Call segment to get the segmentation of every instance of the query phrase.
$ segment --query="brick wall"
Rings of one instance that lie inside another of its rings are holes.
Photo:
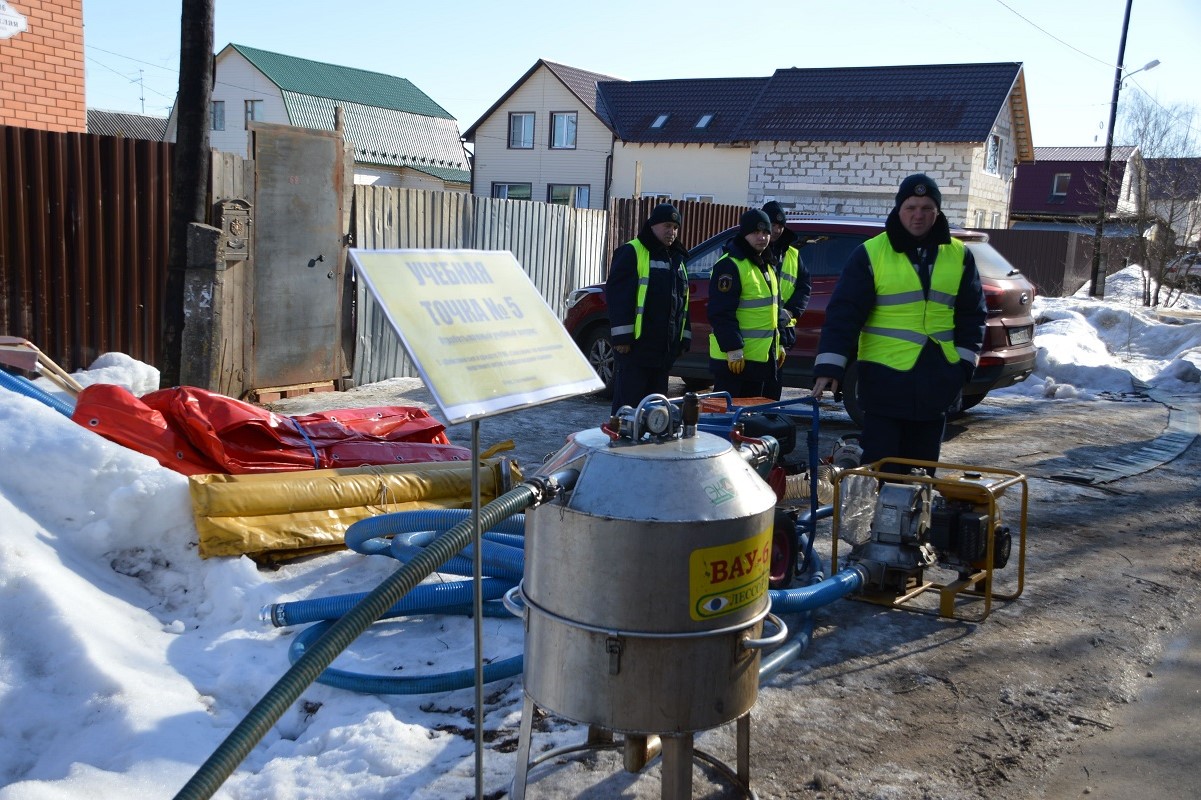
[[[984,147],[977,143],[881,142],[776,142],[759,142],[751,156],[747,204],[757,206],[769,197],[800,213],[884,217],[892,208],[897,187],[906,176],[920,171],[932,176],[942,191],[942,209],[951,224],[962,226],[973,223],[975,208],[1002,211],[1001,226],[1007,225],[1009,175],[996,176],[983,174]],[[1002,164],[1012,164],[1013,142],[1003,142]]]
[[[0,124],[58,132],[86,132],[86,107],[84,78],[82,0],[5,0],[9,14],[16,12],[26,18],[27,30],[0,41]]]

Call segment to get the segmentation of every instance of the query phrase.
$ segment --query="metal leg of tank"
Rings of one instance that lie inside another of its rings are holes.
[[[519,731],[519,745],[517,751],[517,767],[510,792],[511,800],[524,800],[528,774],[533,720],[535,709],[534,701],[530,696],[524,695],[522,718]]]
[[[624,741],[624,769],[630,773],[637,773],[643,770],[650,761],[659,756],[662,751],[662,738],[656,735],[626,734]]]
[[[692,768],[694,738],[691,733],[663,736],[661,771],[661,797],[665,800],[691,800],[692,792]]]
[[[661,800],[692,800],[692,773],[694,761],[707,763],[743,792],[747,800],[757,800],[757,796],[750,786],[749,754],[750,750],[750,711],[736,718],[736,771],[708,753],[694,748],[694,733],[659,735],[626,734],[620,743],[616,741],[613,731],[597,725],[589,725],[586,742],[545,752],[531,761],[532,728],[538,705],[527,694],[524,698],[517,754],[517,766],[509,795],[512,800],[525,800],[526,791],[530,769],[547,761],[573,753],[587,751],[623,749],[624,767],[634,774],[661,755]]]

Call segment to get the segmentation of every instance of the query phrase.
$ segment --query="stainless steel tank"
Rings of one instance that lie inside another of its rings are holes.
[[[626,733],[678,734],[711,728],[744,715],[756,702],[761,649],[755,645],[770,609],[768,586],[775,494],[731,442],[706,432],[652,441],[622,441],[600,428],[577,433],[539,472],[550,475],[567,468],[579,470],[573,488],[557,500],[527,512],[524,577],[520,590],[526,619],[524,688],[535,703],[568,719]]]

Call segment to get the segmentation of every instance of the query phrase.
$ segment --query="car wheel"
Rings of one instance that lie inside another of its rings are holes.
[[[961,403],[957,411],[956,416],[961,415],[968,410],[980,404],[985,398],[987,394],[976,394],[974,395],[963,395],[961,398]]]
[[[856,425],[862,428],[863,424],[863,413],[858,394],[858,366],[856,360],[846,368],[840,387],[844,409]]]
[[[581,349],[588,361],[604,384],[603,388],[596,393],[603,398],[611,398],[613,393],[614,371],[615,367],[613,350],[610,338],[610,330],[608,326],[597,326],[589,331],[583,341]]]

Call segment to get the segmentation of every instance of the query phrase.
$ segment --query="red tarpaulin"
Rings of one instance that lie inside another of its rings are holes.
[[[178,387],[149,393],[140,398],[114,384],[95,384],[82,389],[71,418],[114,442],[154,457],[162,465],[187,475],[210,473],[237,474],[471,459],[471,449],[449,444],[444,425],[418,407],[392,406],[345,409],[294,416],[277,414],[244,402],[194,387]]]

